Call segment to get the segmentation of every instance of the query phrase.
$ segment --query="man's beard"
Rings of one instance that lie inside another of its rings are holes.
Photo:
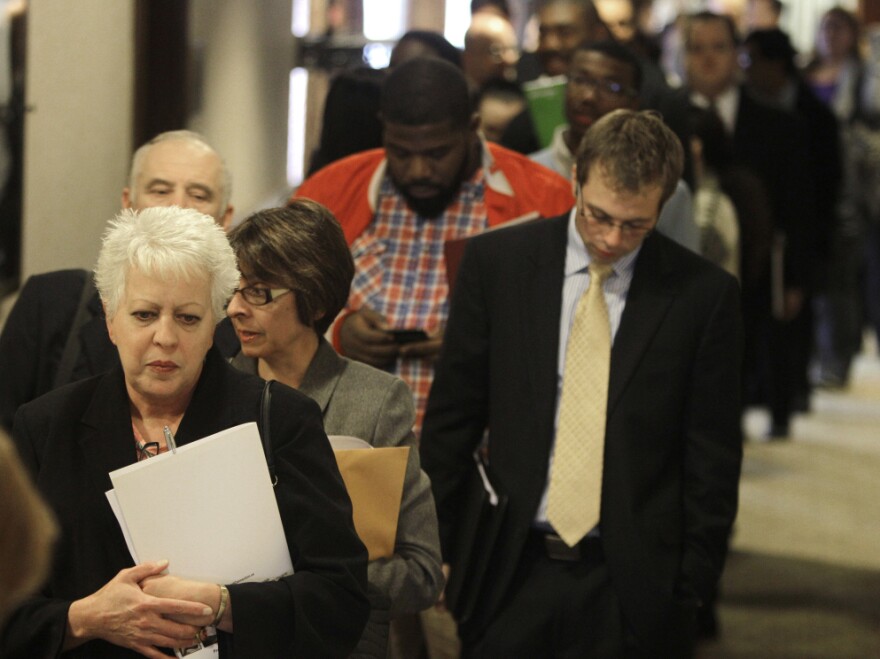
[[[469,158],[465,156],[452,183],[448,188],[443,188],[429,181],[418,181],[410,182],[405,188],[392,178],[392,183],[404,198],[408,207],[422,217],[434,219],[443,214],[458,194],[463,184],[468,177],[469,167]],[[408,188],[423,186],[436,188],[437,194],[428,198],[418,198],[411,196],[408,192]]]
[[[435,196],[427,198],[417,198],[412,196],[404,189],[398,188],[401,194],[404,198],[408,207],[420,216],[431,219],[435,219],[441,215],[451,203],[460,189],[461,181],[458,181],[454,187],[450,188],[438,189],[438,193]]]

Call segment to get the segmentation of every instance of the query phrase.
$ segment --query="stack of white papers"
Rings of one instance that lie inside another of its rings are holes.
[[[228,429],[147,460],[127,466],[110,474],[121,515],[122,528],[128,532],[133,557],[136,562],[169,559],[169,573],[183,578],[224,584],[275,579],[292,572],[293,568],[256,423],[248,423]]]
[[[168,573],[182,578],[221,584],[273,580],[292,573],[293,569],[256,422],[234,427],[141,462],[109,473],[114,489],[106,493],[116,515],[135,563],[169,559]],[[186,656],[201,657],[202,653],[183,652]],[[210,656],[217,654],[215,645]]]

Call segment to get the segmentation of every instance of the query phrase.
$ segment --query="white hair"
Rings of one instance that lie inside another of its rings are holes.
[[[95,283],[109,318],[114,316],[124,292],[128,275],[132,269],[169,281],[179,279],[207,278],[211,291],[211,305],[214,321],[218,322],[224,317],[224,308],[240,279],[235,256],[223,230],[212,217],[191,209],[169,206],[122,211],[111,221],[102,239],[102,246],[95,269]]]
[[[149,150],[154,146],[160,143],[174,141],[182,141],[202,148],[216,156],[221,164],[220,214],[224,213],[229,205],[232,189],[232,179],[231,174],[224,160],[220,155],[207,141],[203,136],[196,132],[188,130],[174,130],[160,133],[138,148],[133,155],[129,175],[129,188],[131,200],[135,201],[138,193],[137,180],[141,172],[144,160]]]

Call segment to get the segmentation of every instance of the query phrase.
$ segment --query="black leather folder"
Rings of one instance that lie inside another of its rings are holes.
[[[495,547],[505,517],[508,500],[507,495],[499,491],[492,479],[490,468],[475,454],[473,467],[468,475],[464,508],[450,559],[452,569],[445,593],[447,606],[459,624],[466,624],[472,616],[479,602],[479,596],[487,573],[491,566]]]

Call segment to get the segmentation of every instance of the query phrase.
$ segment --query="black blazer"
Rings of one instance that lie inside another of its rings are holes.
[[[275,491],[295,571],[293,575],[275,582],[228,585],[234,606],[235,634],[221,634],[226,658],[345,656],[355,646],[370,612],[366,596],[367,552],[354,531],[350,503],[322,426],[320,409],[309,398],[279,383],[272,389],[271,430],[278,481]],[[15,441],[39,488],[58,517],[62,531],[51,576],[41,595],[28,601],[14,613],[0,643],[0,657],[38,659],[57,656],[62,642],[70,603],[99,589],[122,569],[133,564],[104,492],[112,487],[108,472],[136,461],[128,398],[121,367],[106,374],[62,387],[20,408],[15,420]],[[212,348],[175,439],[182,445],[231,426],[258,419],[263,380],[235,370]],[[92,659],[141,656],[101,641],[92,641],[65,655]],[[216,511],[218,525],[223,523],[223,511]]]
[[[0,422],[10,432],[16,410],[20,405],[36,398],[54,388],[55,377],[88,272],[84,270],[65,270],[30,277],[25,284],[4,325],[0,341]],[[74,369],[75,379],[80,379],[106,371],[118,362],[118,354],[107,335],[100,299],[95,295],[88,305],[90,318],[80,331],[80,357]]]
[[[809,140],[808,151],[813,172],[813,180],[815,184],[816,218],[816,231],[813,237],[813,248],[816,255],[826,264],[829,256],[838,213],[837,207],[840,195],[843,178],[843,156],[840,129],[836,118],[828,106],[817,98],[810,87],[799,79],[795,104],[795,113],[803,118]]]
[[[629,625],[648,649],[673,649],[687,636],[697,600],[709,598],[721,573],[730,528],[735,516],[741,453],[739,374],[742,336],[735,279],[656,232],[644,241],[612,352],[601,515],[601,539],[613,583]],[[454,542],[463,476],[485,427],[489,428],[488,457],[501,490],[509,494],[509,509],[498,553],[494,556],[482,602],[484,611],[504,599],[546,484],[548,461],[553,441],[557,388],[557,359],[568,215],[483,234],[471,240],[460,267],[443,347],[429,401],[421,441],[423,468],[432,479],[445,558]],[[461,633],[478,638],[486,620],[477,620]]]
[[[820,218],[817,209],[816,181],[810,153],[812,139],[802,118],[764,104],[753,98],[745,87],[740,85],[733,137],[733,165],[748,169],[761,183],[773,216],[773,229],[786,233],[786,282],[789,287],[806,287],[813,278],[816,265],[814,259]],[[691,106],[689,88],[683,87],[664,98],[660,109],[668,123],[675,126],[687,122],[687,114]],[[755,226],[754,218],[739,217],[740,225],[747,228]],[[770,286],[768,278],[762,286]]]
[[[817,237],[819,233],[815,173],[810,153],[811,138],[806,124],[801,117],[764,105],[750,96],[746,89],[741,87],[733,141],[735,162],[750,169],[763,183],[773,210],[775,228],[786,234],[785,266],[787,287],[807,288],[814,277],[816,266]]]

